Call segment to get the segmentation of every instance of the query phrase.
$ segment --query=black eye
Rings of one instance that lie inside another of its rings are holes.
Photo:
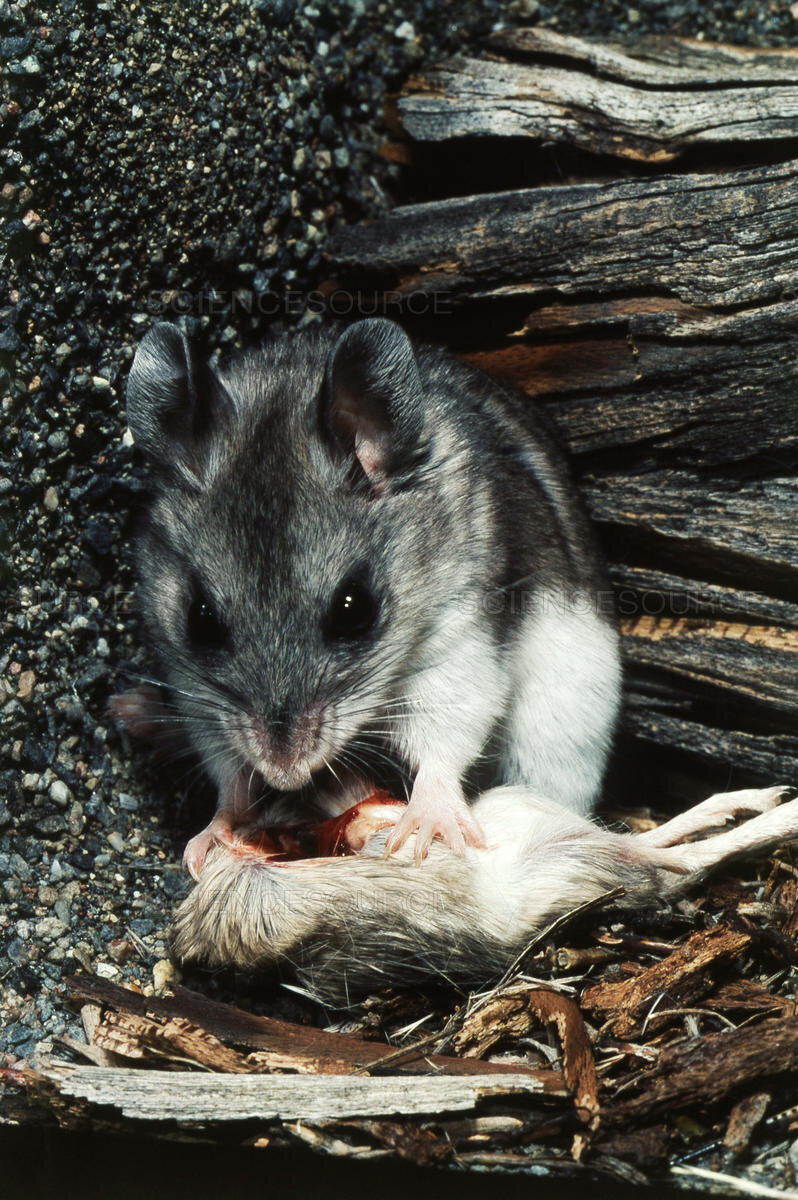
[[[188,611],[187,628],[189,639],[196,647],[208,650],[217,650],[223,647],[228,637],[228,629],[216,611],[212,603],[205,594],[199,593],[194,596]]]
[[[325,622],[325,636],[331,640],[354,640],[362,637],[369,633],[375,625],[378,613],[378,605],[375,597],[365,584],[352,578],[342,583],[335,594]]]

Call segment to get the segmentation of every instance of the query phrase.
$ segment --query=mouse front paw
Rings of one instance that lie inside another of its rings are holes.
[[[459,856],[465,855],[467,845],[484,849],[486,844],[482,830],[471,814],[469,807],[461,795],[426,789],[420,792],[415,787],[408,805],[386,839],[386,854],[396,853],[411,836],[415,836],[414,857],[417,864],[426,858],[432,841],[437,839]]]
[[[183,855],[183,864],[196,883],[198,879],[208,853],[215,844],[232,845],[233,841],[233,830],[231,822],[225,818],[221,818],[217,816],[205,829],[190,839],[185,848]]]

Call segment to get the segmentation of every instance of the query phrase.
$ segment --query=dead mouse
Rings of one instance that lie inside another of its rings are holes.
[[[434,978],[481,989],[506,972],[535,938],[566,915],[620,889],[615,901],[631,911],[679,897],[717,868],[741,856],[769,853],[798,839],[798,799],[780,803],[791,789],[776,786],[715,795],[662,825],[643,833],[617,833],[517,785],[484,792],[474,801],[474,813],[490,845],[485,851],[469,847],[461,857],[436,842],[419,868],[412,865],[412,836],[402,850],[385,860],[386,827],[401,808],[379,793],[334,821],[303,831],[298,849],[278,828],[273,841],[268,830],[241,831],[232,844],[212,848],[198,882],[176,912],[172,948],[179,959],[198,960],[211,967],[237,966],[248,970],[289,969],[297,974],[300,985],[322,1002],[341,1007],[379,987],[416,985]]]
[[[218,810],[212,823],[188,844],[185,861],[195,878],[213,841],[227,842],[263,792],[284,811],[310,792],[334,795],[337,780],[346,794],[333,813],[367,793],[385,765],[408,781],[409,801],[387,837],[386,852],[396,852],[412,833],[417,860],[437,838],[459,853],[486,841],[467,799],[484,786],[522,784],[579,814],[590,813],[598,797],[617,714],[620,690],[619,642],[599,554],[562,452],[537,407],[518,392],[434,347],[417,344],[393,321],[374,317],[348,326],[320,322],[211,367],[175,326],[164,322],[150,330],[136,352],[127,390],[128,421],[136,444],[149,460],[154,494],[138,547],[144,620],[162,664],[176,714],[218,788]],[[115,710],[134,727],[147,728],[149,698],[142,689],[117,699]]]

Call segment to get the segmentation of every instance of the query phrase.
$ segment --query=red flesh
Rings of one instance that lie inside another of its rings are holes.
[[[293,826],[279,826],[266,830],[254,830],[240,834],[230,849],[236,854],[290,862],[308,858],[355,855],[361,847],[353,847],[348,837],[354,822],[364,816],[365,809],[383,806],[395,808],[400,802],[391,797],[386,790],[376,789],[363,800],[352,806],[336,817],[317,823],[304,823]],[[384,821],[370,812],[366,819],[375,832],[381,828],[395,823],[396,816],[386,813]]]

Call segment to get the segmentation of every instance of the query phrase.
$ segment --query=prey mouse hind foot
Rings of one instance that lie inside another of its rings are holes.
[[[663,848],[676,845],[687,838],[727,825],[736,818],[765,813],[778,806],[780,802],[791,789],[787,784],[760,789],[746,789],[728,793],[718,793],[656,828],[637,835],[638,843],[653,847]]]
[[[662,839],[652,844],[647,834],[636,835],[638,847],[642,847],[643,857],[660,870],[694,880],[727,863],[745,856],[769,853],[795,842],[798,837],[798,799],[778,803],[792,788],[779,786],[770,788],[718,795],[651,832],[660,834]],[[709,832],[709,836],[693,841],[683,840],[694,833],[711,831],[724,815],[726,822],[737,816],[747,817],[738,825],[723,832]]]

